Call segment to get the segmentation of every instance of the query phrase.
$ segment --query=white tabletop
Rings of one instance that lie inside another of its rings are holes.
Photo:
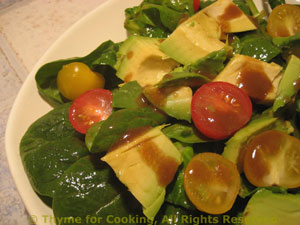
[[[102,3],[108,0],[4,0],[0,0],[0,225],[28,225],[28,215],[20,198],[10,174],[4,148],[4,141],[5,129],[9,113],[15,98],[28,73],[33,67],[37,61],[54,42],[62,34],[75,22]]]

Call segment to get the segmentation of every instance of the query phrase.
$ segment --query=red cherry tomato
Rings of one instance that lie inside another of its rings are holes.
[[[85,134],[87,131],[93,124],[108,118],[112,111],[112,92],[108,90],[102,89],[93,89],[82,94],[75,100],[70,108],[69,113],[69,119],[74,129],[81,133]]]
[[[200,0],[193,0],[193,4],[194,12],[197,12],[199,10],[200,6]]]
[[[223,82],[211,82],[201,86],[195,93],[192,99],[191,108],[191,112],[193,121],[198,130],[207,137],[218,140],[224,139],[232,135],[249,121],[252,113],[252,104],[248,95],[243,91],[237,87],[229,83]]]

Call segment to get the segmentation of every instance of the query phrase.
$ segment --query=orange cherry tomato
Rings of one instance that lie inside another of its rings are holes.
[[[294,35],[299,32],[300,32],[300,7],[296,5],[283,4],[278,6],[273,9],[268,19],[267,26],[267,32],[273,37],[285,37]]]
[[[212,214],[221,214],[226,212],[232,208],[238,193],[240,186],[240,176],[235,164],[218,154],[209,152],[197,154],[189,163],[184,172],[184,188],[187,195],[190,200],[196,207],[200,211]]]
[[[257,187],[278,185],[276,186],[282,186],[288,188],[293,188],[300,187],[300,140],[283,132],[274,130],[266,131],[256,136],[245,148],[244,158],[243,160],[244,164],[243,166],[245,175],[250,182]]]

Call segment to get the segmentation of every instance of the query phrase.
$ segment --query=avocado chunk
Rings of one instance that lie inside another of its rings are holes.
[[[184,65],[188,65],[196,61],[212,52],[219,50],[224,48],[225,44],[219,40],[221,36],[221,31],[220,26],[215,19],[209,17],[200,11],[178,26],[172,34],[165,40],[160,44],[159,48],[167,55]]]
[[[126,83],[135,80],[143,87],[147,85],[154,85],[160,81],[163,76],[171,71],[178,66],[178,63],[168,57],[162,52],[160,51],[158,47],[162,39],[145,37],[137,36],[130,36],[121,46],[117,55],[117,62],[115,68],[117,71],[116,75]]]
[[[226,143],[226,145],[222,154],[224,157],[236,164],[241,173],[242,169],[242,163],[243,149],[245,145],[249,143],[252,139],[254,137],[260,133],[264,131],[273,129],[285,131],[285,132],[289,133],[293,132],[293,128],[289,122],[280,120],[277,118],[268,116],[264,116],[253,120],[246,126],[234,134],[234,136],[229,139]]]
[[[243,214],[243,225],[258,225],[256,224],[265,225],[298,225],[300,220],[300,194],[274,193],[271,190],[261,189],[256,192],[249,201]]]
[[[275,111],[281,107],[282,107],[291,100],[292,97],[297,93],[300,88],[300,59],[294,55],[292,55],[288,62],[288,64],[285,71],[284,70],[283,76],[279,84],[278,90],[277,92],[277,96],[273,105],[273,111]]]
[[[268,104],[272,103],[275,99],[280,79],[281,79],[282,75],[281,73],[282,67],[275,63],[269,63],[258,60],[249,56],[236,54],[214,80],[215,81],[222,81],[226,82],[231,83],[244,90],[256,103],[261,104]]]
[[[148,219],[153,219],[163,203],[166,192],[166,187],[173,179],[179,166],[182,162],[182,158],[181,154],[173,144],[169,138],[162,133],[162,126],[159,127],[138,129],[124,135],[124,139],[111,148],[109,152],[103,157],[101,159],[110,165],[121,182],[127,186],[129,190],[141,204],[143,207],[143,212]],[[130,136],[129,140],[125,138]]]
[[[255,25],[254,24],[244,12],[236,5],[231,1],[233,0],[219,0],[207,7],[202,10],[203,12],[212,18],[216,19],[221,26],[221,28],[222,32],[227,33],[232,33],[248,31],[257,29]]]
[[[185,120],[191,123],[191,105],[192,97],[193,93],[191,88],[187,86],[171,87],[167,87],[159,88],[155,86],[147,86],[143,89],[143,93],[150,102],[159,109],[163,111],[168,115],[177,119],[181,120]]]

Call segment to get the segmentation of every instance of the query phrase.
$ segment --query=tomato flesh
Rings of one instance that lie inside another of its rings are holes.
[[[271,131],[266,131],[256,136],[245,148],[244,159],[243,158],[244,166],[244,172],[249,182],[258,187],[274,186],[272,185],[282,186],[288,188],[293,188],[300,187],[300,140],[280,131],[270,130]]]
[[[187,195],[190,200],[196,207],[200,211],[212,214],[221,214],[226,212],[231,209],[237,196],[240,185],[240,176],[235,164],[218,154],[209,152],[197,154],[189,163],[184,172],[184,188]]]
[[[86,91],[98,88],[104,88],[105,80],[102,74],[92,71],[86,64],[79,62],[74,62],[69,64],[64,65],[58,73],[57,80],[57,85],[60,92],[64,97],[70,100],[74,100]]]
[[[249,121],[252,113],[252,104],[248,95],[243,91],[237,87],[229,83],[223,82],[213,82],[202,85],[193,96],[191,106],[192,119],[198,130],[207,137],[218,140],[224,139],[232,135]]]
[[[94,89],[84,93],[75,100],[70,108],[69,113],[69,119],[74,129],[81,133],[85,134],[87,131],[93,124],[108,118],[112,111],[112,92],[108,90],[102,89]]]
[[[199,10],[200,6],[200,0],[193,0],[193,4],[194,12],[197,12]]]
[[[294,35],[300,31],[300,7],[296,5],[285,4],[277,6],[273,9],[268,19],[267,26],[267,32],[273,37],[285,37]]]

